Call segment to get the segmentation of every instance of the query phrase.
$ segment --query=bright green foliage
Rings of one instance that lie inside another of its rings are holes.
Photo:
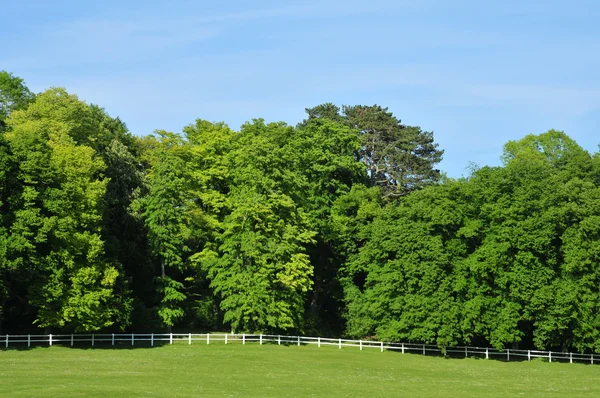
[[[479,244],[466,263],[473,274],[469,283],[481,293],[469,298],[466,304],[471,311],[465,320],[475,335],[483,335],[497,346],[515,341],[532,339],[538,348],[575,346],[579,349],[598,349],[588,335],[586,343],[577,328],[583,327],[593,335],[598,331],[591,320],[584,320],[578,313],[584,297],[591,299],[590,293],[598,297],[597,289],[587,290],[590,282],[597,280],[592,269],[585,275],[572,272],[569,259],[576,256],[583,260],[581,250],[569,241],[584,219],[593,214],[589,209],[597,208],[598,187],[589,180],[591,157],[563,133],[552,131],[539,136],[529,136],[519,142],[508,142],[505,153],[506,167],[498,170],[481,170],[471,181],[480,188],[480,195],[487,203],[481,206],[478,221],[487,228],[480,228]],[[581,239],[576,245],[583,245]]]
[[[473,168],[471,176],[460,180],[444,178],[435,167],[442,155],[430,132],[402,124],[390,111],[379,106],[336,106],[328,103],[307,110],[308,118],[296,127],[254,119],[235,132],[226,125],[199,120],[183,129],[182,135],[158,131],[156,136],[133,137],[120,119],[110,117],[101,107],[87,105],[61,89],[51,89],[34,97],[19,78],[0,71],[0,322],[17,331],[34,321],[38,326],[80,331],[133,327],[146,330],[164,326],[190,329],[231,327],[235,331],[290,331],[434,343],[443,346],[466,344],[600,351],[600,155],[588,153],[562,132],[553,130],[506,143],[502,167]]]
[[[267,196],[251,188],[240,190],[236,189],[229,198],[229,202],[234,211],[223,220],[223,233],[217,240],[215,250],[205,250],[200,257],[211,281],[211,286],[222,298],[221,307],[224,312],[224,322],[231,324],[232,330],[247,330],[286,329],[297,327],[301,321],[303,299],[311,285],[312,267],[303,245],[312,241],[313,233],[307,229],[307,221],[288,196],[274,193]]]
[[[67,327],[79,331],[99,330],[116,322],[126,326],[128,317],[128,302],[126,297],[119,297],[122,288],[119,264],[107,262],[104,256],[104,246],[100,235],[105,192],[108,181],[103,177],[105,165],[94,149],[84,144],[93,140],[97,129],[92,120],[89,107],[61,89],[52,89],[39,95],[26,111],[15,111],[7,121],[8,131],[6,137],[16,165],[14,178],[17,186],[10,194],[8,202],[11,213],[9,231],[8,257],[9,267],[30,283],[29,301],[37,310],[36,322],[41,326]]]
[[[173,326],[177,320],[183,317],[184,313],[181,303],[186,299],[186,295],[182,292],[184,287],[182,283],[175,280],[168,276],[162,276],[157,278],[157,290],[161,297],[161,304],[158,309],[158,314],[166,326]]]
[[[16,77],[5,71],[0,71],[0,134],[4,131],[6,124],[6,120],[13,111],[26,108],[33,100],[35,96],[28,89],[21,78]]]
[[[314,269],[321,270],[310,258],[310,251],[315,249],[315,235],[321,231],[327,234],[329,209],[335,198],[349,190],[353,181],[364,179],[364,166],[355,161],[355,154],[359,147],[358,137],[346,127],[327,121],[313,121],[299,130],[281,123],[265,124],[261,119],[245,124],[239,133],[234,133],[222,124],[213,124],[200,120],[185,129],[188,145],[195,160],[189,164],[193,178],[196,209],[194,216],[197,253],[191,258],[200,265],[200,269],[210,281],[210,286],[217,295],[224,321],[235,330],[256,330],[302,328],[303,322],[303,308],[313,282]]]
[[[165,325],[171,326],[185,314],[181,306],[186,297],[183,291],[183,284],[166,274],[169,268],[179,272],[185,268],[184,255],[188,249],[186,243],[191,233],[188,222],[191,204],[190,200],[189,177],[186,161],[189,155],[183,141],[179,136],[165,132],[159,132],[160,136],[159,145],[154,155],[155,159],[149,174],[148,193],[145,197],[139,199],[134,206],[141,215],[148,229],[148,239],[152,254],[160,261],[160,275],[157,275],[158,289],[161,298],[158,313]]]
[[[353,131],[341,124],[325,120],[316,119],[295,130],[291,130],[293,134],[283,148],[281,156],[284,167],[289,168],[295,173],[293,182],[296,186],[291,185],[288,189],[295,194],[299,203],[310,212],[313,224],[322,232],[329,227],[324,224],[329,223],[330,209],[337,198],[349,192],[353,184],[365,181],[366,174],[364,165],[355,159],[360,149],[360,139]]]
[[[182,264],[182,252],[187,231],[185,230],[184,217],[186,210],[187,181],[185,177],[186,168],[185,159],[185,149],[177,136],[169,133],[162,133],[161,144],[164,148],[157,154],[158,160],[153,166],[149,175],[149,195],[142,201],[143,215],[149,229],[149,240],[154,254],[164,260],[168,266],[178,267]]]
[[[343,321],[340,317],[342,309],[343,292],[338,280],[338,271],[342,264],[343,257],[335,240],[336,232],[331,217],[332,208],[337,198],[347,194],[353,185],[366,180],[366,173],[364,165],[356,160],[360,146],[360,138],[355,132],[342,124],[325,119],[313,119],[296,129],[284,148],[284,154],[280,155],[285,161],[285,165],[293,170],[295,175],[294,180],[297,185],[290,190],[292,197],[305,210],[316,233],[315,243],[308,246],[308,252],[314,269],[313,286],[307,298],[309,304],[306,316],[305,331],[315,333],[340,333],[343,328]]]
[[[229,151],[232,132],[226,126],[198,120],[195,125],[188,126],[184,129],[185,137],[161,131],[159,139],[142,141],[144,156],[150,165],[147,187],[148,193],[134,202],[134,207],[144,221],[148,231],[148,240],[154,257],[160,264],[159,276],[156,281],[160,300],[157,311],[164,325],[172,326],[189,312],[206,307],[207,296],[212,300],[206,284],[206,272],[190,261],[190,256],[196,254],[216,240],[223,217],[227,212],[226,194],[229,189],[229,171],[224,156]]]
[[[314,232],[309,228],[308,218],[289,195],[297,192],[298,176],[287,164],[287,145],[294,132],[293,128],[280,124],[265,125],[260,119],[251,124],[244,125],[241,132],[234,136],[234,149],[227,154],[228,184],[225,205],[228,210],[222,219],[219,232],[213,242],[207,242],[205,249],[196,256],[211,282],[211,286],[221,299],[220,306],[224,313],[224,322],[230,324],[233,330],[289,329],[300,326],[304,299],[312,283],[311,278],[313,270],[304,246],[313,241]]]
[[[337,250],[346,258],[356,253],[363,240],[369,236],[369,230],[373,221],[382,211],[382,198],[378,187],[372,187],[368,188],[361,184],[355,184],[348,193],[340,196],[334,203],[331,210],[331,221],[336,243]]]
[[[347,267],[346,296],[348,303],[348,334],[362,336],[375,334],[382,339],[395,341],[421,341],[443,345],[455,344],[459,336],[457,332],[460,310],[452,295],[455,285],[453,266],[457,254],[464,251],[462,245],[449,237],[454,233],[463,216],[461,209],[457,209],[454,201],[459,192],[450,184],[414,193],[398,206],[390,205],[386,206],[367,229],[368,239]]]
[[[229,127],[222,123],[212,123],[198,119],[194,125],[185,126],[184,131],[188,144],[188,148],[190,155],[190,160],[187,164],[191,178],[194,207],[192,221],[196,244],[195,250],[200,250],[206,242],[213,241],[220,228],[220,222],[229,211],[226,198],[230,188],[231,169],[228,155],[233,147],[234,133]]]
[[[516,343],[533,344],[540,349],[573,347],[579,350],[598,350],[599,318],[595,315],[600,298],[598,220],[600,190],[594,179],[592,157],[561,132],[552,131],[538,136],[529,136],[520,141],[507,143],[505,155],[506,167],[480,169],[468,180],[452,181],[412,194],[397,207],[388,206],[369,228],[369,239],[351,262],[347,289],[349,332],[355,335],[377,334],[380,338],[432,342],[442,345],[488,342],[499,348]]]

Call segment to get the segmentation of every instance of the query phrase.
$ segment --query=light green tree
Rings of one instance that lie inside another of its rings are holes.
[[[9,267],[19,273],[29,285],[29,301],[37,310],[36,323],[42,327],[58,327],[81,331],[98,330],[116,324],[127,325],[129,314],[129,302],[120,265],[104,259],[104,244],[101,238],[102,217],[107,180],[103,176],[105,165],[94,149],[84,144],[92,140],[97,131],[88,106],[62,89],[51,89],[39,95],[27,109],[13,112],[7,121],[6,139],[15,161],[15,186],[8,200],[11,211],[11,218],[8,232],[10,236],[7,252]]]

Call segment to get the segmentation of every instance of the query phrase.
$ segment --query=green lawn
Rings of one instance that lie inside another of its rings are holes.
[[[278,346],[272,345],[215,343],[210,345],[195,342],[192,346],[179,342],[171,346],[128,349],[89,349],[58,347],[0,351],[0,397],[11,397],[241,397],[321,396],[328,397],[463,396],[600,396],[600,366],[575,364],[545,363],[540,361],[508,363],[481,359],[448,359],[374,350],[360,351],[356,348]]]

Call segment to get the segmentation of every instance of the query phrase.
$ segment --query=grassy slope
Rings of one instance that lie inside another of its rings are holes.
[[[216,343],[209,346],[195,342],[192,346],[182,343],[162,347],[127,349],[73,349],[61,347],[0,351],[0,397],[194,397],[217,396],[240,397],[323,396],[351,397],[430,396],[500,396],[504,395],[545,396],[600,396],[600,366],[537,362],[508,363],[473,359],[447,359],[372,350],[359,351],[355,348],[275,346],[252,344],[245,345]]]

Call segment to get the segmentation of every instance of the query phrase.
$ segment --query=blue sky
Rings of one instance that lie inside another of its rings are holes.
[[[504,142],[553,128],[565,131],[588,150],[596,152],[600,141],[600,5],[595,1],[400,1],[209,1],[97,1],[2,1],[2,22],[0,26],[0,67],[24,78],[31,89],[38,92],[52,86],[63,86],[83,100],[103,106],[112,116],[120,116],[136,135],[148,134],[157,129],[177,131],[197,118],[226,122],[235,128],[255,117],[295,124],[304,118],[304,109],[325,102],[340,104],[379,104],[387,107],[405,123],[434,131],[435,139],[446,152],[440,168],[455,178],[465,174],[470,161],[483,165],[498,165]]]

